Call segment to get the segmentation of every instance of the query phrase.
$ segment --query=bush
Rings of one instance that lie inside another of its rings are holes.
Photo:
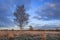
[[[25,36],[24,34],[23,36],[15,37],[14,36],[14,40],[41,40],[43,38],[40,38],[40,36],[28,35]]]
[[[60,40],[60,35],[50,36],[52,35],[47,35],[47,40]]]

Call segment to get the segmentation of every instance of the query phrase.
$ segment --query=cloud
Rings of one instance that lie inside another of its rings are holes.
[[[60,20],[60,4],[56,3],[49,3],[47,2],[39,9],[38,10],[39,6],[36,11],[39,16],[41,16],[41,19],[48,20],[50,20],[55,19]]]
[[[22,4],[26,5],[29,4],[29,0],[0,0],[0,28],[2,25],[2,27],[6,26],[4,27],[10,26],[14,26],[15,25],[13,21],[13,13],[17,6],[21,5]],[[28,2],[28,3],[27,4],[27,2]]]

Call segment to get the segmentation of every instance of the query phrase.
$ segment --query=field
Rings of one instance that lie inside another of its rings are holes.
[[[52,30],[0,30],[0,40],[60,40],[60,31]]]

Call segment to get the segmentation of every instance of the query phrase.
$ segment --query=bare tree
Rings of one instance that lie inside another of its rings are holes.
[[[23,25],[26,25],[28,22],[29,16],[26,12],[25,14],[25,10],[24,5],[20,5],[22,6],[17,7],[16,12],[14,14],[15,18],[16,16],[15,22],[16,20],[18,24],[21,30],[22,30]]]

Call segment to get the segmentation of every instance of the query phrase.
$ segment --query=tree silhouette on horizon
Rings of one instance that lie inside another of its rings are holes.
[[[25,8],[24,5],[21,5],[20,7],[19,5],[14,13],[15,18],[16,16],[15,21],[17,21],[18,25],[22,31],[23,27],[22,29],[23,25],[26,25],[28,22],[29,16],[30,15],[25,12]]]

